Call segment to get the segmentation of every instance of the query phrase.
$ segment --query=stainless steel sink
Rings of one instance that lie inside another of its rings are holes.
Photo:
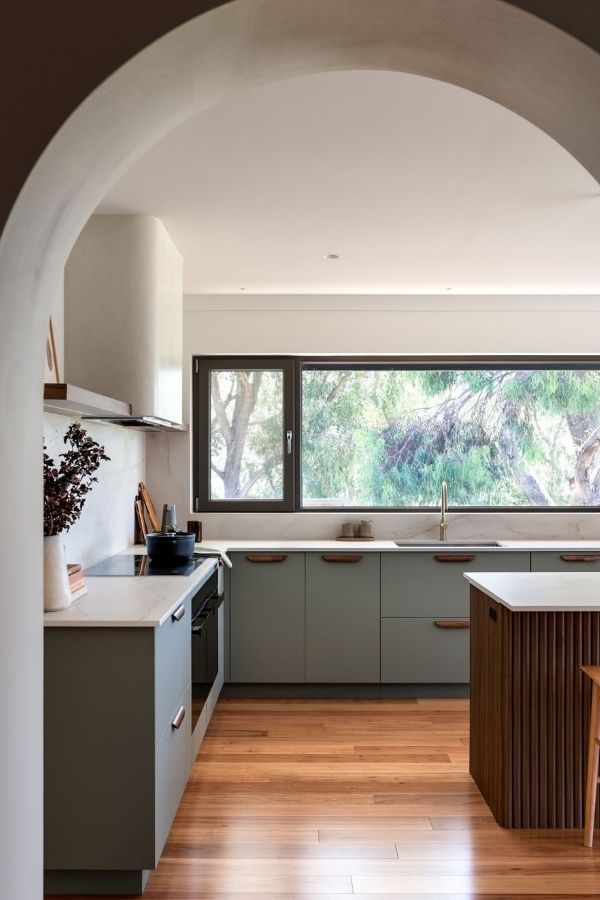
[[[451,549],[455,547],[471,547],[492,548],[501,546],[500,542],[492,541],[460,540],[447,540],[443,541],[439,540],[397,540],[393,542],[400,548],[444,548]]]

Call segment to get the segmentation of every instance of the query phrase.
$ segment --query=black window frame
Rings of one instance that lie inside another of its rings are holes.
[[[192,385],[193,477],[194,512],[239,512],[372,513],[424,513],[438,511],[438,506],[371,507],[358,506],[305,507],[302,502],[302,375],[306,369],[331,369],[468,370],[520,369],[535,370],[600,370],[600,356],[574,356],[556,355],[544,358],[537,356],[412,356],[271,356],[270,355],[194,356]],[[284,431],[293,430],[292,454],[284,454],[284,499],[280,501],[266,501],[210,500],[209,436],[210,432],[210,399],[202,389],[208,382],[208,373],[218,361],[219,368],[275,368],[284,370]],[[599,513],[600,506],[450,506],[450,511],[457,513]]]
[[[255,356],[194,356],[193,361],[192,402],[192,444],[194,512],[290,512],[295,510],[295,471],[294,464],[295,450],[294,427],[295,360],[291,357]],[[211,474],[210,465],[210,373],[216,369],[231,370],[283,370],[283,417],[282,442],[283,470],[283,500],[213,500],[210,495]],[[288,453],[286,431],[292,431],[291,452]]]

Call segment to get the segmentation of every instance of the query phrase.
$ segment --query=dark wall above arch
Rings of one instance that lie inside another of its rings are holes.
[[[542,19],[555,26],[600,52],[600,5],[594,0],[499,0],[509,3]]]
[[[0,152],[0,223],[2,227],[21,187],[40,154],[60,126],[80,103],[112,72],[146,46],[175,27],[204,12],[224,4],[227,0],[125,0],[20,0],[4,4],[0,18],[0,119],[3,124],[3,140]],[[592,0],[497,0],[498,4],[509,3],[546,20],[600,51],[600,4]]]

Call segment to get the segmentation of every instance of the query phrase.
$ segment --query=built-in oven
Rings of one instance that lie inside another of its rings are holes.
[[[220,561],[216,570],[192,598],[191,613],[192,707],[192,731],[194,730],[211,689],[218,674],[218,654],[219,638],[218,611],[223,598],[219,590],[219,577],[218,572],[221,566]]]

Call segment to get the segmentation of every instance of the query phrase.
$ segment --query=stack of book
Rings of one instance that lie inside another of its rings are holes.
[[[72,600],[75,600],[88,593],[83,573],[82,566],[79,564],[68,564],[67,568]]]

